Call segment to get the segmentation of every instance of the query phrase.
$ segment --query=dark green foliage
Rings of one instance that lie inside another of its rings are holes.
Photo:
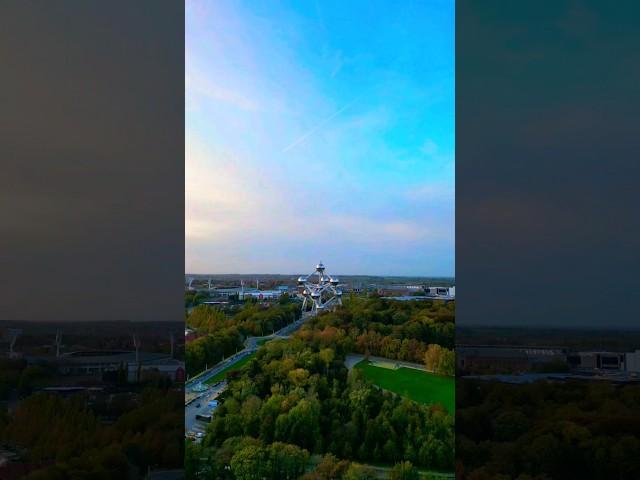
[[[251,445],[245,447],[234,454],[230,463],[231,470],[236,480],[261,480],[265,479],[282,480],[295,480],[303,474],[309,458],[309,452],[294,445],[277,442],[265,447]]]
[[[279,441],[294,444],[313,453],[331,453],[340,458],[347,458],[365,462],[383,462],[392,463],[408,459],[419,466],[449,470],[453,465],[453,419],[440,408],[426,406],[382,392],[367,381],[357,369],[348,375],[341,356],[336,353],[328,367],[326,361],[330,356],[305,344],[300,338],[288,341],[272,341],[260,350],[256,359],[230,387],[209,428],[209,434],[204,441],[206,446],[220,448],[228,438],[240,436],[253,436],[266,445]]]
[[[390,473],[390,480],[419,480],[419,473],[417,469],[413,466],[411,462],[405,461],[397,464],[393,467]]]
[[[267,335],[297,320],[300,316],[299,308],[295,305],[287,303],[264,307],[262,305],[249,303],[233,316],[227,316],[217,308],[204,305],[194,308],[187,318],[187,324],[198,331],[203,336],[187,344],[185,355],[187,374],[193,376],[208,367],[212,366],[243,348],[243,342],[246,337]]]
[[[200,292],[185,292],[185,308],[193,307],[199,305],[203,302],[209,299],[209,296],[204,293]]]
[[[22,401],[9,420],[5,420],[1,433],[3,441],[26,448],[30,462],[54,462],[51,466],[32,474],[29,478],[127,478],[130,464],[143,473],[151,465],[172,468],[182,467],[183,461],[183,423],[182,396],[174,392],[147,390],[143,394],[138,407],[121,416],[114,425],[105,425],[87,408],[81,397],[63,398],[55,395],[35,394]]]
[[[454,349],[455,329],[455,303],[438,301],[416,301],[408,302],[390,301],[375,297],[368,298],[354,297],[345,302],[344,306],[335,312],[319,316],[309,322],[309,326],[314,332],[340,330],[344,333],[344,337],[338,343],[338,351],[349,351],[422,364],[425,360],[425,353],[429,344],[436,344],[450,350]]]
[[[302,465],[300,451],[323,459],[301,477],[310,480],[348,480],[377,478],[376,470],[365,464],[411,462],[398,467],[402,478],[413,478],[414,465],[429,469],[452,470],[454,459],[454,419],[442,407],[423,405],[381,390],[366,379],[359,369],[348,371],[344,364],[345,356],[353,351],[424,364],[428,344],[439,344],[453,348],[455,309],[453,302],[393,302],[373,296],[369,298],[351,298],[339,310],[310,319],[290,340],[273,340],[263,346],[243,370],[235,373],[210,424],[202,445],[187,444],[188,472],[199,472],[202,478],[228,479],[299,478],[304,470],[275,469],[274,458],[282,458],[277,465]],[[201,331],[241,338],[268,334],[298,318],[299,307],[283,302],[266,309],[258,304],[248,304],[231,316],[203,307],[195,308],[188,320],[191,326]],[[281,457],[273,453],[277,445],[279,449]]]
[[[365,465],[361,465],[356,463],[351,463],[349,467],[342,478],[345,480],[376,480],[378,477],[375,472],[371,467]]]
[[[513,385],[457,379],[457,418],[458,430],[456,441],[459,479],[512,478],[546,479],[553,478],[607,479],[637,479],[640,471],[640,385],[619,386],[603,383],[539,383],[523,385]]]

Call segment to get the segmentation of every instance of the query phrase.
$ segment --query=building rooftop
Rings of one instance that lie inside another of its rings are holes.
[[[27,357],[27,361],[35,363],[54,363],[68,365],[110,364],[119,363],[127,364],[136,362],[136,353],[133,351],[80,351],[63,354],[59,357],[47,356],[33,356]],[[141,364],[165,363],[173,360],[170,354],[162,353],[138,352],[138,358]]]

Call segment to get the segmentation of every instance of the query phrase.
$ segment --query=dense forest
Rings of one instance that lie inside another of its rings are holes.
[[[229,388],[223,395],[202,445],[187,444],[187,478],[195,478],[195,472],[202,472],[200,478],[233,479],[273,478],[282,479],[304,478],[308,480],[377,478],[369,464],[393,465],[392,478],[417,478],[417,467],[428,469],[454,470],[454,419],[440,405],[426,406],[381,390],[370,383],[359,369],[347,370],[344,363],[347,354],[353,351],[424,363],[430,346],[443,344],[442,351],[453,345],[455,312],[453,305],[442,302],[390,302],[374,296],[370,298],[352,298],[335,312],[320,315],[307,321],[292,339],[272,341],[260,348],[256,357],[242,371],[229,374]]]
[[[112,425],[101,422],[80,398],[68,398],[40,393],[32,395],[20,403],[15,412],[9,417],[5,411],[0,419],[0,437],[3,443],[7,443],[27,449],[29,462],[47,466],[25,477],[30,480],[50,479],[119,478],[131,478],[131,468],[135,470],[135,475],[144,476],[149,466],[165,468],[180,468],[183,463],[183,397],[179,392],[149,388],[143,392],[138,401],[138,405],[119,416]]]
[[[186,371],[190,377],[204,370],[206,366],[211,366],[219,362],[224,358],[243,348],[243,342],[249,336],[261,336],[270,334],[297,320],[301,316],[300,308],[295,303],[284,302],[267,307],[250,301],[234,314],[228,314],[218,308],[205,305],[196,306],[187,316],[187,325],[203,335],[187,344],[185,350]]]
[[[381,462],[390,463],[408,460],[419,466],[441,469],[453,468],[453,419],[439,406],[429,407],[380,391],[365,380],[357,368],[348,373],[344,363],[344,351],[328,337],[319,335],[310,343],[299,339],[271,342],[260,349],[257,356],[240,376],[233,380],[210,426],[204,445],[216,449],[212,457],[220,467],[219,478],[239,478],[224,475],[229,444],[255,438],[264,449],[275,442],[289,443],[311,453],[330,453],[338,457],[373,463]],[[234,458],[244,450],[236,450],[229,463],[234,471]]]
[[[456,420],[457,478],[469,480],[532,480],[572,478],[577,479],[630,480],[640,478],[640,385],[617,386],[606,382],[588,383],[571,382],[563,383],[550,383],[540,382],[524,385],[514,385],[458,379],[456,389],[457,403]]]
[[[345,350],[358,353],[417,363],[426,363],[428,368],[439,373],[453,375],[455,368],[455,356],[453,351],[455,340],[455,302],[429,301],[402,302],[386,300],[374,295],[368,298],[352,297],[346,301],[343,307],[334,312],[327,313],[311,319],[300,334],[303,339],[321,330],[327,335],[335,336]]]

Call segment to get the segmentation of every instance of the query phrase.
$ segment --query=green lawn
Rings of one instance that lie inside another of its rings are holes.
[[[455,377],[440,376],[416,369],[403,367],[395,370],[374,366],[368,360],[363,360],[354,367],[364,371],[365,376],[375,384],[386,390],[391,391],[420,403],[427,404],[440,403],[452,414],[455,410]]]
[[[205,384],[210,384],[218,382],[224,379],[227,373],[231,370],[238,370],[245,366],[249,362],[256,356],[255,352],[228,366],[220,372],[206,381]]]

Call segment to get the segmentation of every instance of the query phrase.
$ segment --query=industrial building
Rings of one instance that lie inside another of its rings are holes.
[[[456,359],[457,367],[461,370],[474,373],[489,372],[529,372],[545,364],[554,363],[567,364],[567,349],[560,347],[498,346],[488,346],[484,345],[472,346],[456,346]]]
[[[425,295],[427,296],[439,298],[439,297],[448,298],[452,299],[455,298],[455,286],[447,287],[441,287],[425,286],[424,289]]]
[[[424,293],[424,288],[419,285],[382,285],[377,288],[377,293],[382,296],[400,296],[416,294],[420,294]]]
[[[263,299],[274,299],[278,298],[288,292],[277,289],[279,290],[246,290],[242,293],[240,298],[243,299],[254,298],[262,300]]]
[[[596,370],[619,371],[625,371],[625,353],[611,352],[588,351],[586,352],[579,352],[569,356],[568,360],[570,367],[579,370]]]
[[[65,376],[89,376],[100,377],[106,372],[116,371],[123,368],[127,369],[127,378],[129,382],[136,382],[153,373],[165,374],[174,381],[181,383],[184,382],[185,374],[184,362],[174,359],[170,354],[127,351],[81,351],[68,353],[54,357],[25,357],[29,364],[54,365],[59,374]]]

